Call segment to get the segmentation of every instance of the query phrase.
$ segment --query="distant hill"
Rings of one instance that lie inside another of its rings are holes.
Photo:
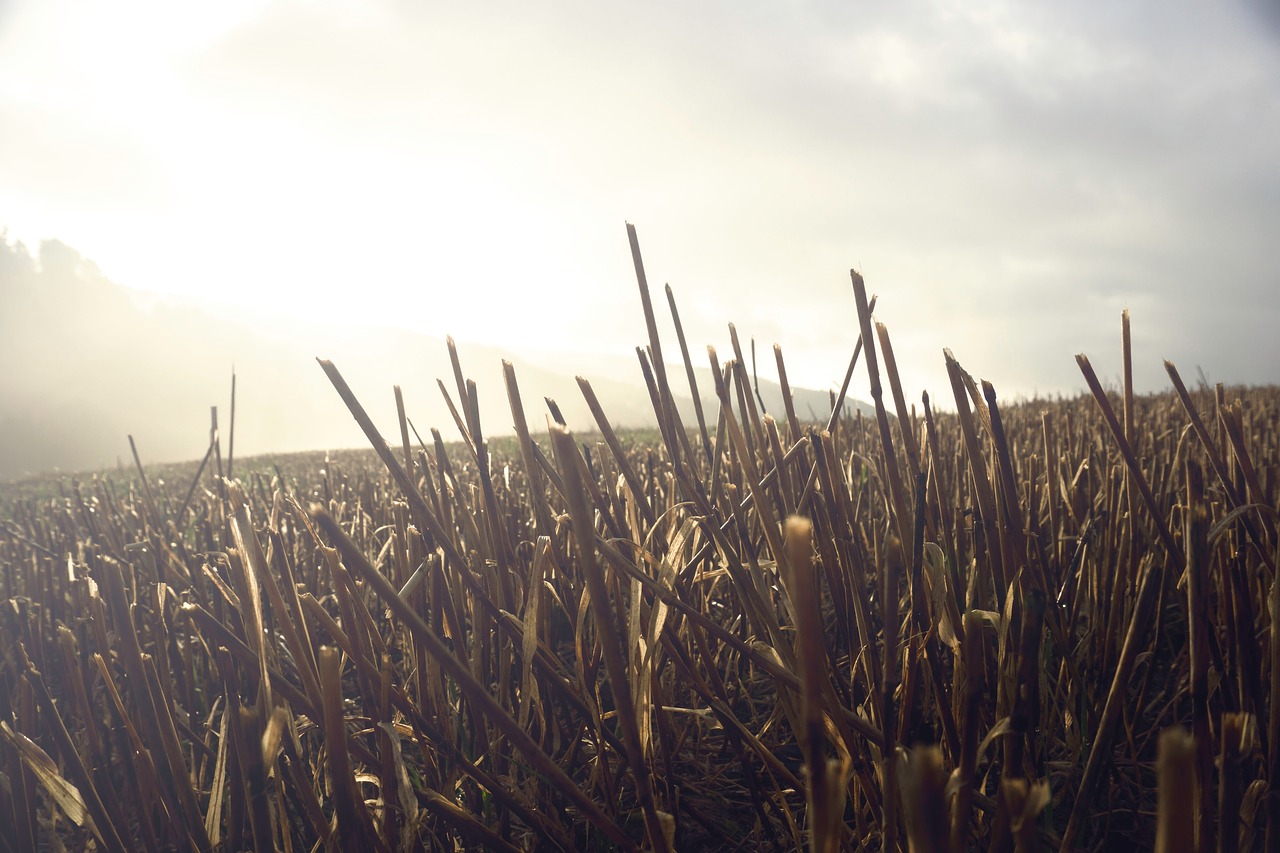
[[[408,416],[426,440],[434,426],[450,441],[458,434],[436,382],[440,378],[457,405],[458,393],[444,340],[397,329],[322,327],[266,317],[226,316],[133,292],[107,281],[94,264],[58,241],[43,241],[36,255],[0,235],[0,481],[53,469],[89,470],[130,462],[128,435],[134,435],[144,463],[199,458],[208,446],[211,406],[218,407],[224,455],[228,449],[230,379],[233,365],[237,376],[235,453],[241,455],[366,446],[367,442],[314,359],[318,356],[334,361],[388,440],[399,440],[392,385],[402,386]],[[501,363],[504,358],[514,363],[528,421],[535,431],[545,431],[545,396],[556,400],[573,430],[591,431],[595,425],[570,369],[543,366],[544,359],[461,341],[457,348],[465,377],[475,380],[485,435],[508,434],[512,428]],[[576,371],[588,378],[612,424],[625,427],[652,426],[655,420],[637,363],[626,373],[601,368],[620,359],[605,357]],[[830,409],[828,391],[792,389],[799,418],[826,417]],[[687,427],[696,425],[683,367],[670,366],[669,373]],[[781,420],[783,407],[778,384],[761,376],[759,384],[766,408]],[[703,369],[696,381],[712,424],[717,410],[710,371]]]

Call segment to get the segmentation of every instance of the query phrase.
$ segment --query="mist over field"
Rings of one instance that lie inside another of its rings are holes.
[[[132,464],[127,436],[133,435],[144,463],[199,459],[209,444],[210,407],[217,405],[223,456],[229,451],[231,372],[237,372],[235,453],[241,455],[367,446],[367,441],[314,359],[333,360],[389,441],[399,441],[392,385],[402,385],[408,417],[428,443],[433,426],[449,441],[460,437],[436,382],[443,379],[456,406],[458,398],[445,340],[400,329],[293,322],[288,315],[214,312],[122,288],[108,280],[92,262],[58,240],[43,241],[34,253],[20,242],[0,240],[0,419],[0,481],[55,468],[71,471]],[[529,422],[536,429],[545,429],[543,396],[555,398],[572,429],[589,432],[595,425],[574,376],[587,377],[614,425],[640,427],[656,423],[630,341],[619,341],[616,350],[591,358],[531,354],[458,340],[457,344],[464,375],[476,381],[485,435],[510,434],[511,418],[502,377],[502,359],[514,362]],[[775,413],[781,409],[771,348],[758,344],[762,396]],[[828,392],[793,389],[801,416],[827,416]],[[708,371],[700,370],[699,390],[709,408],[715,391]],[[686,391],[681,413],[694,426],[691,399]],[[697,344],[698,364],[705,363],[705,345]],[[687,387],[680,369],[677,388]]]
[[[571,374],[645,339],[622,224],[637,225],[655,298],[665,282],[674,286],[692,347],[723,339],[726,321],[785,351],[792,382],[819,390],[839,382],[857,336],[847,270],[859,268],[890,327],[907,396],[945,388],[944,346],[1009,397],[1082,391],[1073,355],[1087,351],[1105,378],[1118,380],[1118,315],[1132,310],[1135,387],[1147,393],[1167,388],[1162,358],[1216,382],[1260,384],[1280,382],[1280,267],[1273,244],[1280,222],[1280,34],[1274,1],[1034,4],[1008,2],[710,3],[441,5],[390,0],[240,0],[198,7],[142,0],[100,6],[67,0],[10,0],[0,5],[0,226],[31,247],[55,238],[95,260],[113,281],[178,305],[218,305],[234,318],[269,311],[280,334],[316,335],[321,327],[361,324],[527,352],[557,347],[580,358]],[[181,343],[196,339],[225,387],[232,355],[188,322]],[[268,367],[241,361],[246,394]],[[199,386],[196,409],[215,397]]]
[[[332,358],[385,429],[392,415],[391,385],[401,384],[415,424],[453,430],[434,380],[451,376],[443,340],[452,334],[480,394],[486,432],[508,429],[500,359],[513,357],[526,399],[555,396],[576,429],[591,426],[572,376],[585,372],[618,424],[653,422],[632,348],[646,339],[622,223],[636,223],[659,316],[664,283],[674,287],[696,367],[710,342],[727,356],[727,322],[755,341],[760,375],[773,377],[771,345],[781,344],[792,384],[818,390],[796,408],[822,413],[828,388],[839,385],[858,335],[847,271],[859,268],[890,331],[907,400],[945,391],[944,346],[1008,400],[1083,391],[1074,355],[1086,351],[1105,382],[1119,383],[1118,316],[1132,310],[1134,384],[1139,393],[1166,390],[1163,358],[1210,383],[1268,384],[1280,381],[1280,269],[1272,243],[1280,223],[1280,36],[1274,4],[1245,0],[1214,4],[921,4],[653,4],[642,11],[576,3],[543,10],[502,0],[488,9],[395,3],[239,1],[198,9],[131,0],[118,9],[51,0],[0,3],[0,277],[0,475],[128,462],[126,435],[134,434],[145,461],[200,457],[208,443],[210,405],[218,405],[227,436],[231,368],[238,374],[237,454],[364,444],[313,358]]]

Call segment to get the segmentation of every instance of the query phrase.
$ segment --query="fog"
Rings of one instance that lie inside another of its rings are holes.
[[[401,385],[409,418],[427,443],[433,426],[449,442],[460,437],[436,380],[443,380],[455,405],[460,401],[445,341],[401,329],[297,322],[291,317],[244,310],[229,315],[123,288],[109,281],[92,262],[59,241],[44,241],[34,253],[20,242],[0,239],[0,392],[0,481],[46,470],[80,471],[132,464],[128,436],[132,435],[144,463],[199,459],[209,445],[212,406],[218,406],[222,453],[231,450],[230,389],[233,369],[236,376],[235,452],[238,456],[368,446],[368,441],[316,362],[317,356],[333,360],[389,442],[400,438],[392,386]],[[655,423],[639,365],[631,350],[642,341],[620,341],[613,351],[592,359],[456,342],[465,377],[475,380],[485,435],[510,435],[512,426],[501,361],[513,361],[531,430],[546,431],[545,396],[555,398],[571,428],[584,433],[596,428],[574,376],[588,377],[612,425],[638,427]],[[759,353],[762,398],[780,416],[772,351],[765,343]],[[827,391],[796,390],[797,408],[802,417],[827,416]],[[700,370],[700,393],[714,418],[710,373]],[[688,392],[681,414],[695,425]],[[641,314],[638,292],[630,285],[636,315]]]

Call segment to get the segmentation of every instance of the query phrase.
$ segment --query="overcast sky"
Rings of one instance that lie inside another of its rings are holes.
[[[1174,358],[1190,382],[1199,364],[1212,382],[1280,382],[1280,261],[1280,26],[1270,1],[1109,3],[935,2],[365,2],[6,0],[0,3],[0,227],[31,245],[56,237],[97,262],[109,279],[136,288],[317,318],[380,322],[509,346],[627,354],[645,338],[623,222],[636,223],[655,297],[671,282],[693,346],[725,345],[728,320],[764,347],[781,342],[793,382],[820,388],[839,381],[857,335],[848,268],[861,268],[891,331],[909,397],[946,397],[943,346],[1005,396],[1082,388],[1072,355],[1086,350],[1105,379],[1119,376],[1119,312],[1132,309],[1139,385],[1165,388],[1161,358]]]

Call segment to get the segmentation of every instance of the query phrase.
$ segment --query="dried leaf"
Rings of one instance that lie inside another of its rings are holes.
[[[954,651],[959,651],[960,641],[955,628],[951,620],[946,579],[946,558],[940,547],[936,543],[928,542],[924,544],[923,565],[926,572],[930,588],[933,608],[939,638]]]
[[[76,825],[86,827],[101,841],[101,836],[89,813],[79,789],[60,774],[53,759],[25,735],[10,728],[6,721],[0,721],[0,736],[14,748],[24,764],[59,806]]]

